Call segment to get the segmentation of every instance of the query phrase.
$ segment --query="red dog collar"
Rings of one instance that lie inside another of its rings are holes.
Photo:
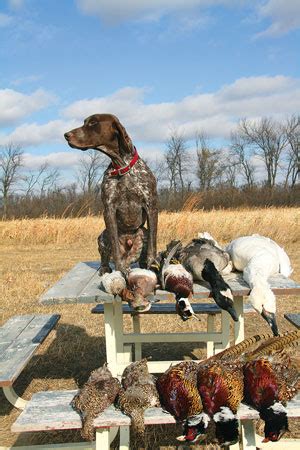
[[[127,166],[122,167],[117,165],[113,164],[114,168],[114,170],[110,171],[109,175],[112,176],[122,176],[129,172],[138,160],[139,158],[139,156],[135,147],[134,146],[135,151],[134,155],[132,159]]]

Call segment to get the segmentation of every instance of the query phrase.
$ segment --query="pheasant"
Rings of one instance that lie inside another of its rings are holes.
[[[247,403],[259,411],[261,417],[265,422],[264,432],[265,436],[263,442],[274,441],[278,441],[288,429],[288,422],[287,413],[284,404],[295,396],[299,388],[299,383],[300,379],[297,365],[293,362],[291,358],[285,350],[288,347],[294,347],[299,344],[300,334],[300,330],[296,330],[279,337],[270,339],[269,342],[264,343],[256,350],[246,355],[247,362],[244,365],[244,398]]]
[[[159,376],[156,383],[162,406],[179,421],[183,422],[184,428],[184,435],[177,439],[191,442],[195,442],[198,438],[200,434],[203,434],[205,426],[205,417],[202,416],[202,403],[201,398],[197,389],[197,379],[198,363],[191,361],[185,361],[173,366],[172,366],[164,373]]]
[[[144,420],[144,410],[150,407],[159,406],[159,400],[154,377],[149,373],[146,359],[141,360],[130,364],[124,371],[122,377],[122,384],[123,388],[119,394],[118,403],[119,408],[126,414],[130,416],[132,420],[132,428],[138,433],[143,434],[145,429]]]
[[[95,418],[114,402],[121,388],[119,380],[113,377],[106,364],[105,363],[102,367],[97,369],[92,372],[88,380],[72,400],[72,406],[81,416],[83,425],[81,430],[81,434],[83,438],[90,441],[94,440],[94,431],[93,422]]]

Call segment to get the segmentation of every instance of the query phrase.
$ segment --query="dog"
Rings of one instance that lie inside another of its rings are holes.
[[[156,255],[157,224],[158,216],[156,179],[147,165],[139,156],[129,136],[117,117],[111,114],[95,114],[85,119],[83,126],[67,132],[64,136],[70,147],[82,150],[93,149],[98,150],[107,155],[112,161],[104,173],[101,188],[101,197],[104,209],[103,213],[106,228],[97,240],[101,259],[100,275],[111,271],[109,263],[112,259],[115,265],[115,269],[125,273],[131,262],[138,261],[140,266],[144,268],[149,268]]]

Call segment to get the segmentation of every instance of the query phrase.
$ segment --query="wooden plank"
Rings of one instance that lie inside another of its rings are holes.
[[[299,329],[300,329],[300,313],[288,313],[283,315],[285,316],[284,317],[291,323]]]
[[[1,326],[0,331],[0,356],[6,349],[10,345],[12,341],[18,337],[35,317],[34,315],[23,315],[21,316],[15,316],[10,318],[6,323]]]
[[[55,285],[42,295],[39,302],[44,304],[65,303],[81,303],[104,302],[113,302],[113,296],[99,289],[100,281],[97,272],[99,266],[99,262],[92,261],[79,263],[61,278]],[[277,275],[269,279],[271,287],[275,294],[282,295],[289,295],[300,294],[300,284],[281,275]],[[244,280],[241,273],[231,273],[223,277],[231,288],[234,296],[245,296],[249,295],[250,289]],[[211,297],[210,287],[207,283],[203,282],[194,284],[194,298],[197,299]],[[159,300],[166,300],[173,301],[174,295],[166,291],[157,289],[155,297]]]
[[[18,336],[10,342],[6,348],[0,355],[0,386],[11,386],[17,377],[26,365],[38,347],[53,328],[61,316],[55,314],[37,315],[32,318],[32,319]]]
[[[43,304],[66,303],[71,303],[78,302],[78,297],[91,278],[94,276],[100,264],[96,262],[80,262],[68,272],[52,287],[41,296],[39,302]]]
[[[151,309],[143,313],[132,310],[128,304],[122,304],[123,314],[139,315],[160,314],[176,314],[175,302],[171,303],[158,303],[152,304]],[[221,309],[214,303],[192,303],[193,309],[196,314],[206,314],[213,315],[221,313]],[[98,304],[90,311],[94,314],[104,314],[104,304]],[[244,313],[255,312],[254,308],[248,303],[244,303]]]
[[[23,411],[12,426],[11,430],[14,432],[27,432],[52,430],[75,429],[81,428],[81,423],[80,416],[72,408],[70,404],[77,391],[73,390],[71,391],[55,391],[41,392],[34,394]],[[95,419],[94,424],[96,428],[116,426],[126,426],[130,425],[130,418],[112,406],[111,406]],[[150,408],[145,411],[145,425],[158,424],[170,424],[175,423],[175,419],[161,408]],[[242,420],[258,418],[258,412],[243,404],[240,406],[237,416]],[[288,403],[287,408],[289,417],[300,417],[300,394],[295,399]]]

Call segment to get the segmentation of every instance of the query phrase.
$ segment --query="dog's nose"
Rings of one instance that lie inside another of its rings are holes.
[[[70,133],[68,132],[64,134],[65,139],[68,140],[70,137]]]

